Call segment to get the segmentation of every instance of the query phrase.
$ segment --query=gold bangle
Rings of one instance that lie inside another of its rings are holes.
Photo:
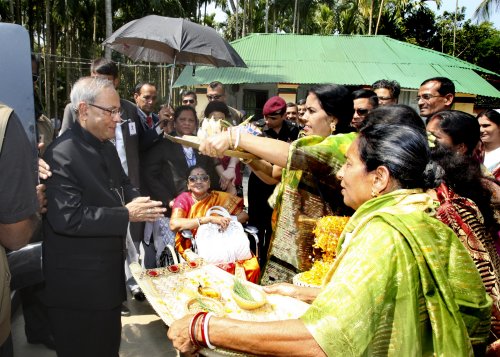
[[[245,159],[241,158],[238,160],[244,164],[248,164],[252,162],[254,160],[250,158],[251,159]]]

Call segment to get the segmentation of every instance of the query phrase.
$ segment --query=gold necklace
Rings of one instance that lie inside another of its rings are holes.
[[[193,199],[195,203],[196,203],[206,198],[209,194],[208,192],[203,195],[203,196],[199,198],[195,198],[197,197],[191,192],[191,196]]]

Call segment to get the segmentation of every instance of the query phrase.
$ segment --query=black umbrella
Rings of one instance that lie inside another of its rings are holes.
[[[185,19],[165,17],[154,15],[150,15],[140,19],[134,20],[124,25],[105,40],[103,44],[129,57],[135,61],[173,63],[170,90],[171,95],[173,80],[173,71],[175,64],[196,65],[206,65],[218,67],[248,67],[231,45],[218,34],[213,28],[197,24]]]

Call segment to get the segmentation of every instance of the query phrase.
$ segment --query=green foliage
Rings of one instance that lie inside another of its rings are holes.
[[[496,30],[496,34],[490,38],[483,38],[476,46],[478,51],[476,64],[483,67],[491,70],[500,75],[500,31]]]
[[[476,24],[464,20],[464,8],[460,9],[457,20],[454,45],[455,13],[445,13],[438,17],[428,7],[426,1],[416,0],[268,0],[268,31],[305,34],[367,34],[371,14],[373,32],[380,14],[378,34],[383,35],[450,54],[454,52],[457,57],[499,73],[500,69],[500,33],[489,23]],[[0,0],[0,15],[3,21],[20,23],[26,25],[34,51],[45,55],[41,67],[40,89],[50,89],[49,98],[41,97],[47,103],[52,103],[50,116],[60,115],[67,100],[71,84],[80,76],[89,74],[90,60],[105,54],[101,44],[105,38],[105,0]],[[228,14],[227,22],[218,24],[215,20],[215,14],[206,14],[206,6],[212,0],[112,0],[113,30],[132,20],[151,14],[186,18],[216,28],[229,40],[233,40],[246,33],[266,32],[266,0],[214,0],[216,6]],[[160,84],[161,96],[165,95],[170,72],[165,66],[142,64],[132,67],[130,60],[114,52],[112,58],[122,63],[121,73],[122,79],[121,92],[128,98],[135,83],[140,80],[150,80]],[[493,10],[500,0],[482,0],[481,5]],[[45,86],[44,71],[49,68],[49,86]],[[238,4],[238,35],[236,31],[236,4]],[[50,26],[47,25],[46,10],[50,18]],[[295,3],[298,3],[295,17]]]
[[[315,12],[314,17],[314,23],[318,26],[319,30],[319,34],[324,35],[328,35],[332,34],[333,29],[334,25],[334,15],[332,9],[328,5],[324,4],[319,4]]]

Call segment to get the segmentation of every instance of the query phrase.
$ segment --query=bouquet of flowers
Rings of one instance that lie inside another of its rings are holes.
[[[343,230],[349,219],[349,217],[334,216],[325,216],[319,219],[313,231],[315,238],[313,248],[321,250],[321,258],[314,261],[312,268],[308,271],[298,274],[299,282],[304,283],[310,286],[320,286],[323,279],[331,267],[336,257],[336,251],[339,238]]]
[[[227,120],[217,119],[213,118],[206,118],[202,119],[201,124],[198,130],[197,135],[198,138],[203,140],[220,133],[228,130],[232,125]],[[253,135],[261,136],[262,134],[261,130],[251,123],[251,119],[252,121],[253,116],[251,116],[237,126],[238,130],[242,130],[249,133]]]

